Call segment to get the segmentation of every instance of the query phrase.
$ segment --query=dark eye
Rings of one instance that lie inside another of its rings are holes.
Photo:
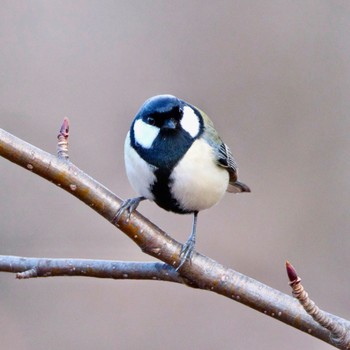
[[[155,126],[155,119],[152,117],[147,117],[147,122],[148,124],[153,126],[154,124]]]

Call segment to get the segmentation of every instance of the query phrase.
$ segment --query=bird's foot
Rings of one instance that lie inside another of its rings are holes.
[[[195,243],[195,239],[192,237],[191,237],[183,244],[182,248],[180,252],[180,256],[181,260],[179,265],[176,269],[176,271],[180,271],[178,270],[183,266],[185,262],[189,261],[190,263],[194,252]]]
[[[136,198],[131,198],[124,201],[122,203],[115,216],[112,220],[112,223],[116,225],[117,225],[121,217],[126,210],[127,212],[127,217],[126,222],[128,222],[130,218],[131,213],[136,209],[141,201],[145,199],[144,197],[134,197]]]

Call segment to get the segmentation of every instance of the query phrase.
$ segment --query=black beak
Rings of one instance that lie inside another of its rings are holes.
[[[176,129],[177,125],[177,121],[173,118],[168,118],[170,119],[166,119],[163,125],[163,128],[168,129]]]

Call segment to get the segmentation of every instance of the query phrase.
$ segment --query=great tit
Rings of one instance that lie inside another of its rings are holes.
[[[226,191],[231,193],[250,192],[250,187],[237,180],[237,165],[227,145],[222,141],[208,116],[198,108],[172,95],[159,95],[150,98],[144,102],[134,119],[125,141],[125,150],[124,154],[126,171],[129,181],[134,189],[140,196],[125,200],[116,214],[116,223],[125,210],[130,215],[137,207],[141,201],[147,199],[152,201],[165,210],[180,214],[193,214],[192,232],[180,252],[181,261],[178,270],[186,261],[191,259],[195,245],[197,220],[198,212],[211,207],[220,201]]]

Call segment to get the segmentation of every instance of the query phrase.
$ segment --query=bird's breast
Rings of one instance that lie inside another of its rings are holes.
[[[229,174],[227,170],[219,166],[216,161],[213,149],[202,139],[197,139],[192,145],[183,157],[174,168],[170,176],[171,185],[170,190],[172,197],[176,200],[180,207],[188,211],[198,211],[209,208],[214,205],[222,198],[226,191],[229,180]]]

